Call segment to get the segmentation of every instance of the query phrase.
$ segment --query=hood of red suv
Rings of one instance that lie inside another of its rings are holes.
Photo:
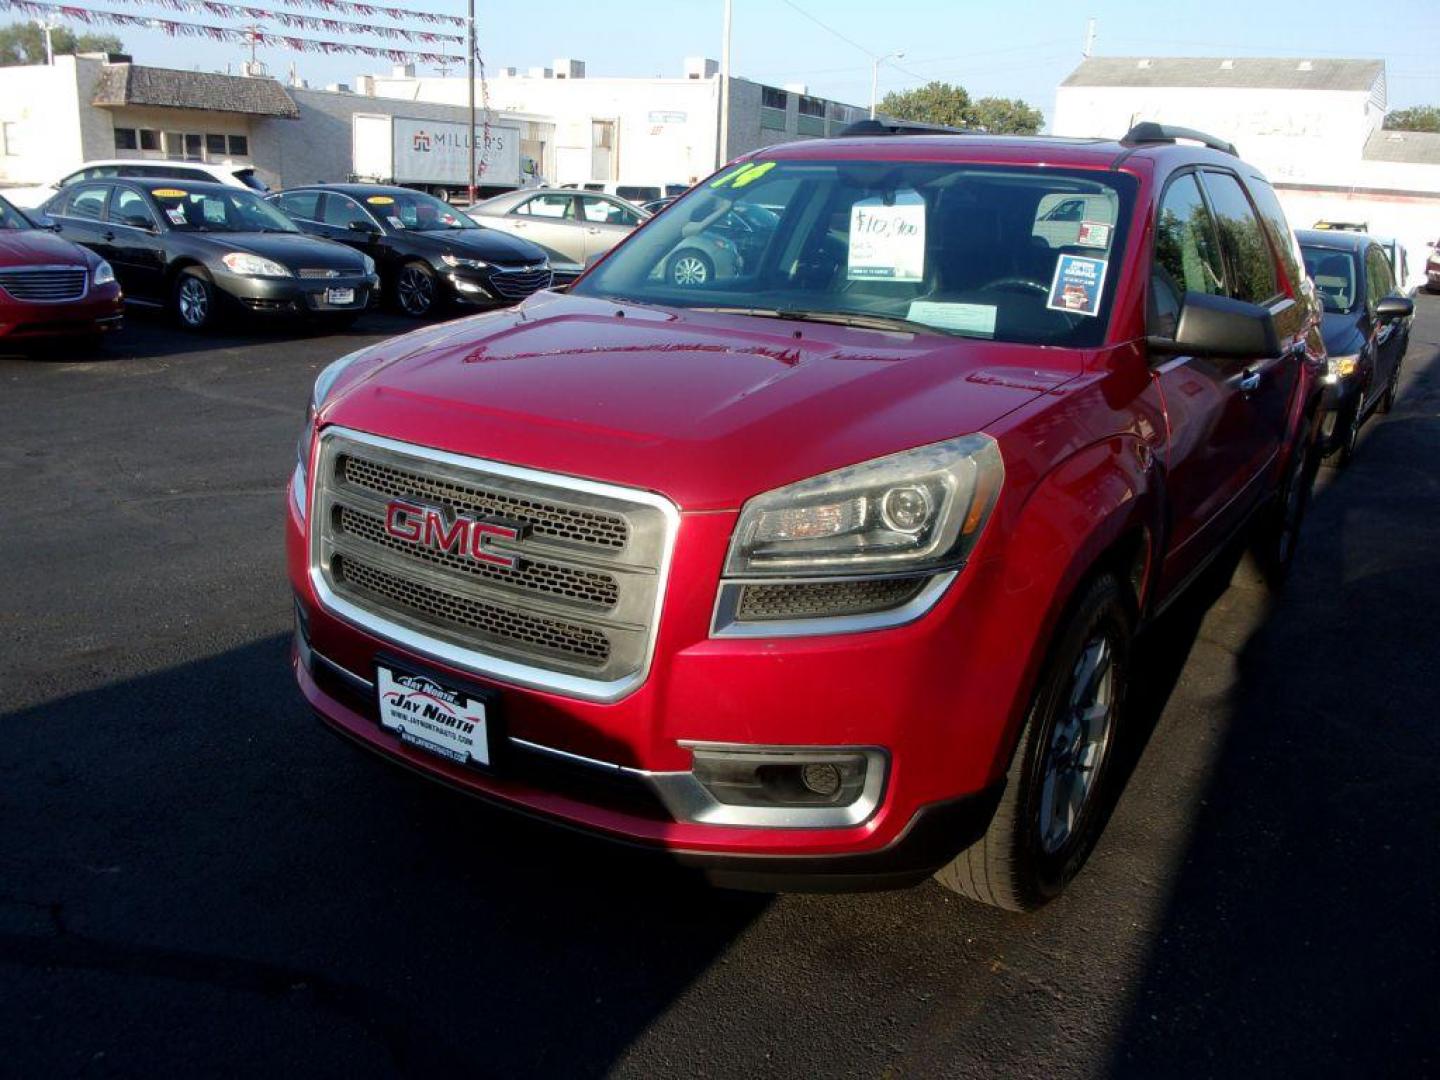
[[[483,316],[384,343],[339,386],[321,420],[447,451],[659,491],[687,510],[734,508],[758,492],[859,461],[975,431],[1080,373],[1079,353],[956,338],[623,304],[543,293],[519,309]]]

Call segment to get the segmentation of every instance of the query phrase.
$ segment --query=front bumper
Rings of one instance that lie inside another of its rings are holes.
[[[483,270],[465,267],[443,268],[442,276],[453,300],[460,305],[481,308],[489,308],[519,303],[534,293],[549,287],[555,280],[554,270],[547,268],[543,277],[497,268]]]
[[[293,494],[287,502],[289,571],[300,617],[294,668],[303,695],[330,727],[389,759],[468,793],[609,839],[659,850],[731,884],[802,876],[813,887],[849,888],[911,884],[932,872],[981,835],[993,811],[1019,725],[1030,639],[1040,631],[1014,623],[1003,633],[974,633],[996,607],[1021,610],[996,561],[975,559],[926,617],[888,630],[823,637],[719,639],[709,635],[716,583],[734,522],[733,514],[682,515],[649,678],[619,701],[589,701],[459,670],[352,624],[325,608],[313,588],[304,522]],[[888,757],[884,785],[873,811],[860,821],[829,827],[765,827],[680,820],[657,794],[652,779],[692,769],[691,743],[784,747],[876,747]],[[489,772],[453,763],[407,745],[380,725],[372,687],[377,659],[498,693],[495,764]]]
[[[346,274],[333,278],[258,278],[218,272],[214,278],[217,288],[245,312],[263,315],[340,315],[365,311],[379,291],[379,278],[375,275]],[[352,290],[353,300],[349,303],[333,303],[327,298],[331,290]]]
[[[1355,409],[1359,408],[1362,391],[1360,373],[1355,374],[1332,383],[1324,383],[1321,405],[1320,449],[1322,454],[1328,455],[1339,449],[1344,440]]]
[[[31,303],[16,301],[0,294],[0,338],[76,337],[110,332],[120,328],[123,321],[124,305],[122,291],[116,283],[93,287],[82,300],[57,303]]]

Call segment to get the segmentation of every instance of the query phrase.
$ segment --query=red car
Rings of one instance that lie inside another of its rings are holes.
[[[1277,579],[1289,565],[1314,472],[1322,342],[1294,239],[1268,183],[1227,146],[1194,133],[1142,124],[1120,143],[938,134],[870,134],[770,148],[722,170],[635,233],[563,294],[391,340],[338,359],[317,379],[288,499],[288,557],[298,622],[294,666],[303,695],[332,728],[385,757],[469,793],[606,837],[661,850],[727,884],[855,889],[910,884],[931,876],[978,900],[1023,910],[1053,898],[1084,862],[1116,793],[1112,751],[1124,732],[1133,638],[1244,528]],[[662,273],[672,251],[737,207],[764,206],[775,223],[739,272],[687,287]],[[1057,224],[1046,208],[1073,194],[1084,219]]]
[[[0,340],[16,340],[49,337],[95,339],[120,327],[123,319],[123,297],[110,264],[91,252],[44,229],[4,199],[0,197]]]

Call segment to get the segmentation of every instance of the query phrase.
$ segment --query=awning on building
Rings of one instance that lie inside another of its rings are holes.
[[[295,119],[299,116],[298,105],[275,79],[176,70],[128,64],[112,64],[104,66],[92,103],[98,107],[141,106],[222,112]]]

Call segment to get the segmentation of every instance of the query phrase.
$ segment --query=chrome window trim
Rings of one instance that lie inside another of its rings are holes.
[[[524,687],[601,703],[613,703],[636,691],[647,679],[653,663],[680,518],[679,510],[672,501],[657,493],[456,454],[335,425],[320,430],[312,460],[321,461],[324,439],[343,438],[395,453],[484,474],[648,506],[659,512],[665,524],[652,614],[642,664],[636,672],[614,680],[593,679],[545,669],[440,641],[362,608],[333,592],[320,565],[322,530],[315,526],[320,483],[310,476],[308,556],[310,583],[322,606],[359,629],[424,657],[476,675],[490,677]]]
[[[828,577],[750,577],[721,579],[712,615],[710,634],[711,638],[750,639],[842,635],[897,627],[915,621],[930,611],[938,602],[958,575],[958,569],[935,573],[917,596],[897,607],[881,611],[847,615],[777,620],[741,620],[737,613],[741,592],[745,585],[825,584],[838,582],[875,580],[889,577],[922,575],[861,575]]]

